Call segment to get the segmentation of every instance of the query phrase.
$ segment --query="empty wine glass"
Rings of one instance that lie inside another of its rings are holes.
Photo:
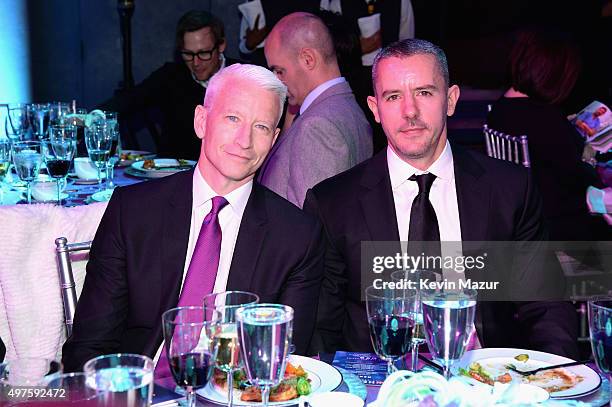
[[[450,366],[462,357],[474,331],[474,319],[476,303],[476,290],[444,290],[428,289],[421,292],[425,334],[428,345],[433,357],[444,368],[444,375],[446,379],[450,378]]]
[[[12,157],[16,172],[20,180],[26,183],[27,187],[27,203],[31,204],[31,184],[37,176],[42,162],[42,144],[38,141],[24,141],[22,142],[15,142],[12,146]]]
[[[283,379],[289,347],[292,337],[293,318],[294,312],[291,307],[278,304],[253,304],[237,309],[236,314],[238,340],[247,376],[252,385],[261,387],[262,403],[264,407],[268,406],[270,388],[276,385]]]
[[[10,160],[11,144],[8,139],[0,139],[0,205],[4,204],[4,179],[10,167]]]
[[[50,137],[45,150],[45,161],[49,175],[57,181],[57,204],[61,205],[61,193],[62,187],[61,183],[64,182],[68,174],[76,149],[76,127],[68,125],[52,125],[50,128]]]
[[[215,320],[219,325],[220,331],[216,338],[218,345],[218,351],[216,361],[216,367],[225,372],[227,376],[228,398],[228,406],[233,406],[233,376],[235,371],[244,366],[240,357],[240,347],[238,342],[236,318],[235,315],[237,309],[243,306],[259,303],[259,297],[255,294],[249,292],[239,291],[227,291],[225,292],[210,294],[204,297],[203,303],[206,311],[206,316],[208,320]],[[214,310],[218,312],[213,315]]]
[[[112,143],[113,132],[113,128],[103,121],[93,123],[85,129],[85,141],[89,157],[95,165],[97,170],[98,186],[101,191],[101,172],[102,168],[105,168],[109,155]]]
[[[40,140],[46,138],[48,122],[49,122],[49,112],[50,108],[48,103],[34,103],[29,105],[30,115],[29,113],[30,124],[33,130],[34,135]]]
[[[410,350],[414,321],[409,316],[413,310],[414,298],[408,296],[406,290],[392,289],[379,289],[372,286],[365,289],[366,305],[370,335],[374,350],[378,357],[387,362],[387,370],[389,375],[395,371],[394,362],[407,354]]]
[[[190,306],[170,309],[162,315],[165,348],[167,361],[176,384],[186,390],[187,407],[195,407],[195,390],[203,387],[210,381],[217,353],[217,343],[214,339],[218,333],[217,323],[213,321],[205,321],[205,307]]]
[[[7,137],[13,140],[21,140],[24,136],[27,129],[27,106],[24,104],[9,104],[8,109],[8,114],[6,118],[5,124],[5,128],[7,133]]]
[[[121,143],[118,120],[116,112],[108,112],[104,111],[107,124],[112,128],[112,139],[111,148],[109,154],[109,159],[107,160],[106,171],[107,189],[111,190],[115,188],[113,180],[114,176],[114,166],[119,160],[121,152]]]
[[[71,108],[69,103],[63,102],[50,102],[49,105],[49,125],[53,125],[64,124],[67,117],[71,112]]]
[[[589,327],[592,352],[597,366],[601,372],[608,375],[608,378],[612,380],[612,297],[599,297],[588,302]],[[611,406],[612,404],[612,389],[611,391]]]

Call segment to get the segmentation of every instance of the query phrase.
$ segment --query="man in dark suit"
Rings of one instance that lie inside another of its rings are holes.
[[[447,143],[446,117],[453,114],[459,95],[459,88],[455,85],[449,87],[448,68],[443,50],[424,40],[405,40],[390,45],[377,56],[373,69],[374,96],[368,97],[368,103],[377,121],[381,123],[389,142],[389,147],[369,160],[318,185],[307,193],[304,210],[319,215],[329,242],[313,350],[332,352],[337,350],[372,351],[365,308],[362,300],[361,241],[435,240],[451,242],[488,241],[538,241],[544,238],[541,214],[541,201],[528,171],[516,165],[489,158]],[[483,346],[512,346],[536,349],[569,356],[577,356],[575,311],[568,302],[488,302],[479,304],[477,314],[478,339]],[[536,269],[531,271],[525,285],[536,293],[545,293],[553,282]],[[422,205],[430,209],[426,212],[414,211]],[[429,186],[421,186],[422,179],[429,179]],[[425,217],[432,221],[425,225]],[[421,237],[413,240],[413,233]]]
[[[224,67],[236,62],[223,57],[226,46],[223,22],[206,11],[193,10],[184,14],[178,21],[176,31],[176,52],[178,61],[166,63],[133,88],[120,92],[99,106],[103,110],[118,112],[122,121],[135,115],[157,111],[161,112],[161,132],[157,147],[158,154],[167,157],[197,159],[199,152],[200,144],[192,125],[194,109],[202,102],[210,77]]]
[[[204,104],[197,107],[194,122],[196,133],[202,141],[201,153],[196,169],[153,181],[115,190],[93,241],[84,287],[76,309],[73,333],[63,348],[63,360],[67,370],[77,370],[89,359],[98,355],[119,352],[143,354],[154,357],[162,341],[161,315],[164,311],[184,303],[183,294],[193,291],[194,287],[187,288],[201,245],[202,230],[209,227],[214,216],[218,222],[220,247],[216,252],[218,263],[211,271],[214,283],[211,291],[242,290],[258,293],[261,302],[283,303],[295,308],[293,342],[298,353],[305,353],[313,333],[318,295],[322,275],[324,246],[320,224],[316,220],[267,189],[253,182],[253,176],[272,146],[279,132],[277,128],[287,90],[268,69],[256,66],[235,64],[223,70],[211,80]],[[201,305],[203,296],[211,292],[199,287],[193,305]],[[195,272],[204,273],[213,261],[210,255]],[[215,201],[224,201],[226,206],[214,213]],[[214,245],[213,238],[203,242],[206,246]]]

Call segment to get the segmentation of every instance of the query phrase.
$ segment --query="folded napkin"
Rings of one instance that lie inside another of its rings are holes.
[[[609,225],[612,225],[612,187],[608,187],[603,189],[599,189],[592,186],[589,186],[587,190],[587,203],[590,213],[602,214],[604,218]]]

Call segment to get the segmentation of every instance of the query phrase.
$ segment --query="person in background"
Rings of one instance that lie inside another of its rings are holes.
[[[294,327],[293,342],[298,353],[305,354],[313,332],[323,263],[324,247],[321,226],[314,217],[308,215],[253,180],[255,173],[272,147],[279,133],[277,127],[285,99],[286,87],[268,70],[260,66],[233,64],[211,78],[204,102],[196,108],[192,122],[201,145],[200,157],[195,169],[152,181],[115,189],[93,241],[83,289],[76,308],[73,333],[63,346],[63,363],[67,371],[78,370],[90,358],[109,353],[135,353],[153,357],[159,354],[162,341],[161,313],[176,306],[201,305],[205,294],[230,290],[248,291],[259,295],[261,303],[284,303],[294,308]]]
[[[157,147],[158,156],[191,159],[198,159],[200,141],[193,130],[193,114],[196,107],[201,104],[210,78],[222,68],[235,62],[227,59],[223,55],[226,45],[223,22],[206,11],[193,10],[184,14],[178,21],[175,34],[176,52],[180,61],[166,63],[133,88],[122,91],[100,105],[99,109],[118,112],[122,121],[133,115],[155,109],[161,111],[162,130]]]
[[[390,143],[387,149],[351,169],[320,183],[308,191],[303,209],[321,219],[326,236],[325,272],[319,299],[317,326],[311,352],[334,352],[338,350],[372,352],[365,304],[362,300],[362,242],[423,242],[478,242],[507,241],[528,242],[532,247],[545,236],[540,197],[528,171],[519,166],[461,148],[447,141],[447,117],[454,114],[460,91],[457,85],[450,85],[446,56],[440,48],[424,40],[410,39],[390,44],[377,55],[373,67],[374,96],[368,97],[368,103],[377,121],[381,123]],[[577,315],[571,304],[562,301],[504,302],[489,301],[478,303],[476,315],[478,338],[484,347],[518,347],[546,351],[571,357],[577,356]],[[531,290],[540,298],[560,298],[562,287],[553,287],[561,276],[555,267],[549,275],[531,263],[519,272],[531,285],[520,289]]]
[[[263,165],[258,178],[261,183],[299,207],[302,207],[307,190],[319,182],[352,167],[372,155],[372,138],[371,129],[346,80],[340,74],[332,37],[328,29],[320,18],[310,13],[293,13],[280,20],[270,33],[266,41],[265,52],[269,67],[288,88],[288,104],[300,107],[298,116],[280,138]]]
[[[578,132],[561,111],[559,105],[565,101],[572,90],[581,71],[582,61],[579,49],[571,37],[563,32],[541,28],[527,28],[518,32],[509,59],[510,86],[503,96],[494,104],[487,118],[488,127],[513,135],[527,135],[532,172],[542,195],[544,219],[549,231],[549,239],[555,241],[574,241],[597,240],[605,236],[606,227],[603,220],[590,216],[586,202],[586,190],[589,185],[599,186],[599,181],[593,168],[581,160],[585,142]]]

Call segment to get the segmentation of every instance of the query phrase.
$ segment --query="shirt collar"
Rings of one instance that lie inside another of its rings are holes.
[[[193,203],[192,207],[194,210],[205,204],[214,197],[218,195],[209,185],[200,172],[199,167],[195,167],[193,179]],[[253,185],[253,180],[252,180],[245,184],[225,195],[224,197],[228,202],[234,213],[238,216],[242,216],[249,198]]]
[[[192,78],[199,84],[204,88],[207,88],[208,85],[210,80],[210,77],[206,80],[201,81],[197,79],[195,75],[190,71]],[[225,68],[226,60],[223,53],[220,53],[219,56],[220,62],[221,60],[219,68],[217,72],[224,68]],[[195,59],[198,56],[194,56]]]
[[[432,173],[438,178],[444,181],[448,181],[452,180],[454,172],[453,167],[453,159],[450,145],[447,139],[443,152],[433,164],[425,171],[417,169],[400,158],[391,147],[387,147],[387,161],[392,188],[394,190],[401,186],[410,177],[415,174],[419,175],[426,173]]]
[[[319,85],[315,88],[307,95],[302,104],[300,108],[300,115],[303,114],[306,109],[313,103],[315,99],[319,96],[325,91],[335,85],[342,83],[347,81],[344,77],[339,77],[327,81]]]

